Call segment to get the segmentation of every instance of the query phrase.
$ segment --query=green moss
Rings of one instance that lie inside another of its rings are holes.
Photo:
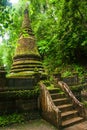
[[[15,123],[19,123],[24,122],[24,119],[23,114],[14,113],[10,115],[6,115],[0,116],[0,126],[4,126],[9,125]]]
[[[87,101],[83,100],[82,102],[85,107],[87,108]]]
[[[17,51],[15,55],[15,56],[19,55],[17,56],[22,55],[26,55],[24,54],[28,55],[27,54],[31,55],[31,54],[40,56],[36,48],[35,47],[32,51],[31,49],[29,50],[30,49],[26,50],[23,48],[19,48],[21,49]]]
[[[34,64],[36,65],[32,64],[33,65],[30,64],[26,65],[25,63],[24,65],[20,65],[12,66],[11,70],[13,68],[17,69],[15,68],[20,68],[18,69],[22,68],[26,68],[24,69],[31,68],[38,68],[36,67],[41,68],[41,65],[38,65]]]
[[[10,99],[15,98],[17,99],[21,98],[19,99],[32,98],[36,98],[39,94],[39,87],[37,87],[33,90],[16,90],[10,91],[0,92],[0,98],[5,98],[3,99],[7,98],[6,99],[12,98]]]
[[[34,78],[34,75],[37,74],[36,72],[32,71],[28,72],[30,71],[26,71],[24,72],[12,73],[6,75],[7,78],[21,78],[19,77],[23,78],[21,77],[26,78]]]
[[[54,89],[54,85],[52,83],[50,86],[46,86],[48,90],[53,90]]]
[[[29,38],[29,34],[26,33],[24,34],[23,35],[24,38]]]
[[[82,90],[83,89],[83,85],[80,84],[80,85],[71,86],[70,89],[75,92],[78,92]]]
[[[28,60],[24,59],[26,60],[20,61],[15,61],[17,62],[14,61],[13,65],[14,65],[21,64],[19,65],[26,64],[35,64],[42,65],[42,62],[41,61],[31,60],[32,59]]]
[[[18,42],[15,55],[21,55],[30,54],[39,55],[39,53],[37,47],[35,43],[35,40],[31,37],[26,37],[28,38],[22,37],[20,40],[19,38],[19,42]]]
[[[14,127],[15,130],[16,128],[15,127],[19,125],[19,127],[17,127],[18,130],[22,128],[20,126],[24,125],[25,123],[28,124],[29,124],[29,121],[33,120],[34,121],[36,119],[40,119],[38,120],[36,120],[34,124],[37,125],[38,123],[38,125],[42,122],[41,119],[40,121],[41,117],[38,112],[39,111],[29,111],[31,112],[18,113],[14,113],[0,116],[0,127],[1,125],[0,129],[5,129],[7,130],[8,128],[8,130],[12,128],[11,127],[10,128],[11,124],[15,124]],[[6,128],[4,127],[9,126],[7,129]]]
[[[17,77],[28,77],[35,78],[32,76],[36,73],[33,72],[29,73],[30,72],[26,73],[28,72],[21,72],[17,73],[13,73],[7,74],[6,78],[7,77],[8,78],[14,77],[12,78]]]

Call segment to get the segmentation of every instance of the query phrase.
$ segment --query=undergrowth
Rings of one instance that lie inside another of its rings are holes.
[[[4,126],[16,123],[20,123],[24,122],[24,118],[22,114],[14,113],[13,114],[7,115],[1,115],[0,118],[0,126]]]
[[[10,114],[0,115],[0,127],[3,127],[8,126],[12,124],[21,124],[22,122],[22,124],[30,120],[39,119],[41,119],[41,117],[37,111],[29,111],[31,112],[17,113],[18,112]]]

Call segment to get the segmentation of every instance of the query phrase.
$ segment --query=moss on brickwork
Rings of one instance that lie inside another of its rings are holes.
[[[37,86],[35,89],[31,90],[17,90],[9,91],[9,90],[4,92],[0,92],[0,97],[1,101],[3,97],[3,99],[7,99],[11,98],[12,100],[12,98],[17,99],[21,98],[20,99],[30,98],[28,99],[32,98],[36,99],[34,98],[38,97],[39,93],[39,89]]]
[[[15,56],[20,55],[25,55],[26,54],[27,55],[32,54],[40,56],[37,48],[35,44],[35,40],[29,37],[25,38],[23,38],[19,39],[16,50]]]
[[[7,75],[8,79],[10,76],[10,78],[14,77],[12,78],[16,77],[14,78],[21,78],[19,77],[23,78],[21,77],[27,78],[31,78],[29,77],[34,78],[34,75],[37,73],[30,71],[31,72],[27,71],[23,71],[25,72],[13,73],[11,73]]]

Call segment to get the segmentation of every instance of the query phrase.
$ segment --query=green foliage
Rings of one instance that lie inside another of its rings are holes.
[[[14,113],[10,115],[6,115],[0,116],[0,126],[4,126],[9,125],[15,123],[19,123],[24,122],[24,119],[22,114]]]
[[[71,92],[81,92],[82,89],[83,91],[83,87],[80,83],[80,85],[72,86],[69,88],[73,91]]]
[[[1,62],[7,66],[7,70],[9,70],[12,63],[12,58],[17,44],[18,37],[21,31],[20,28],[23,18],[23,11],[27,1],[29,4],[29,13],[31,22],[31,26],[34,32],[37,42],[38,48],[42,57],[44,60],[44,66],[45,64],[47,70],[50,71],[54,71],[55,68],[60,66],[64,64],[77,63],[81,62],[82,64],[86,63],[87,53],[87,24],[86,26],[87,20],[87,1],[85,0],[81,1],[75,0],[77,1],[71,0],[70,1],[64,0],[58,0],[60,1],[54,0],[27,0],[21,1],[23,0],[19,0],[19,1],[18,5],[14,6],[7,4],[5,0],[3,5],[3,1],[0,1],[1,10],[3,10],[1,14],[0,15],[1,20],[0,21],[0,34],[3,38],[4,39],[2,43],[3,47],[0,45],[0,54],[2,58]],[[9,33],[9,39],[7,40],[6,41],[4,37],[5,33]],[[28,35],[24,33],[24,37],[27,37]],[[66,75],[68,75],[68,72],[66,72]],[[3,49],[4,47],[4,52],[3,54]]]
[[[72,73],[73,72],[69,71],[66,70],[62,75],[63,77],[67,77],[72,75]]]
[[[44,80],[43,82],[46,86],[48,90],[49,89],[50,91],[50,89],[54,89],[54,85],[48,80]]]
[[[1,92],[0,95],[1,98],[7,98],[5,99],[14,98],[18,98],[16,99],[20,98],[22,99],[29,98],[34,98],[38,96],[39,94],[39,88],[37,87],[33,90],[17,90],[9,91]]]
[[[70,64],[66,65],[68,64],[63,64],[65,65],[62,65],[55,69],[55,70],[57,74],[60,73],[61,73],[61,76],[64,77],[72,76],[76,74],[79,74],[77,75],[81,78],[85,77],[83,76],[86,75],[87,71],[86,73],[86,68],[83,66],[79,64],[71,64],[73,65]]]
[[[85,100],[82,101],[82,102],[85,107],[87,108],[87,101]]]
[[[78,1],[74,2],[74,0],[67,1],[65,0],[64,5],[62,11],[61,21],[59,27],[59,31],[60,31],[59,35],[59,39],[61,43],[60,44],[61,50],[62,48],[63,55],[62,57],[64,61],[71,62],[72,59],[75,63],[76,59],[78,61],[81,56],[82,50],[85,49],[81,46],[83,41],[83,34],[84,36],[84,38],[86,38],[85,36],[87,35],[84,35],[84,31],[86,34],[87,32],[84,27],[85,26],[81,23],[80,19],[81,20],[80,12],[79,12],[81,8],[81,6],[83,2]],[[86,10],[86,6],[83,5],[84,9],[85,10]],[[85,42],[86,39],[84,39]]]
[[[78,1],[74,2],[74,0],[67,1],[65,0],[57,2],[52,0],[53,1],[47,2],[48,5],[44,13],[40,13],[39,15],[38,11],[35,16],[36,20],[33,24],[35,23],[36,27],[34,27],[35,32],[36,34],[38,46],[41,54],[42,55],[45,57],[45,65],[50,67],[47,67],[53,69],[56,67],[64,63],[69,63],[80,62],[80,60],[79,59],[83,56],[81,55],[86,55],[85,48],[82,46],[85,46],[87,41],[86,36],[87,32],[85,27],[84,29],[84,25],[83,22],[80,22],[85,19],[81,19],[81,14],[79,13],[83,13],[83,6],[85,11],[84,13],[86,14],[86,1],[84,5],[84,2],[85,0],[83,2]],[[37,25],[37,21],[38,19],[38,23]],[[84,40],[83,38],[84,36]],[[86,22],[86,19],[85,20]]]
[[[14,123],[18,124],[19,123],[20,124],[21,122],[22,124],[27,122],[25,121],[33,120],[34,119],[38,119],[36,118],[40,119],[41,118],[38,112],[34,111],[29,111],[31,112],[20,113],[16,113],[5,115],[0,116],[0,126],[2,127],[7,126],[12,124],[16,124]]]

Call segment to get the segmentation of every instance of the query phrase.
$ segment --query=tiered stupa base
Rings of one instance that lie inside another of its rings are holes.
[[[22,77],[27,77],[34,76],[36,73],[41,74],[39,73],[44,73],[44,70],[42,64],[40,60],[40,57],[39,56],[31,55],[33,56],[29,55],[25,55],[27,56],[21,56],[16,58],[18,59],[14,58],[13,66],[12,66],[10,74],[9,73],[10,78],[13,77],[17,77],[15,78]]]
[[[45,74],[42,64],[40,60],[40,57],[39,56],[31,55],[27,55],[25,56],[21,56],[16,58],[15,56],[14,59],[13,65],[11,69],[9,76],[8,74],[9,85],[7,86],[12,87],[12,86],[15,87],[17,89],[33,89],[36,85],[36,84],[40,78],[42,78]]]

